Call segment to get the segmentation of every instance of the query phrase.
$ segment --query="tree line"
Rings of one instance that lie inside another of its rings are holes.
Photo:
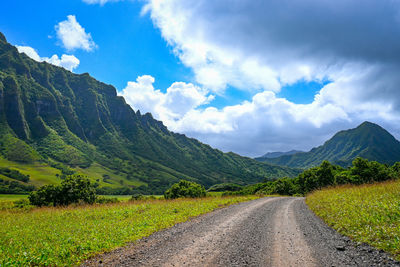
[[[246,186],[241,191],[226,193],[229,194],[237,194],[241,195],[246,194],[260,194],[269,195],[274,194],[294,196],[295,195],[305,195],[310,192],[326,187],[347,184],[351,184],[358,185],[396,179],[400,178],[400,161],[391,166],[374,161],[370,161],[359,157],[354,159],[351,166],[346,168],[336,165],[334,165],[327,161],[323,161],[319,166],[308,169],[304,171],[295,178],[283,178],[272,181]]]

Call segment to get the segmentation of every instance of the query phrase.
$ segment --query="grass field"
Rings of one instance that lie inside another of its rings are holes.
[[[393,181],[378,184],[358,186],[345,186],[317,191],[307,196],[306,201],[310,208],[329,225],[341,233],[350,237],[357,242],[365,242],[379,249],[383,249],[400,259],[400,181]]]
[[[0,167],[6,167],[17,170],[26,175],[30,175],[30,183],[37,186],[41,186],[45,184],[59,184],[62,180],[55,176],[61,174],[59,170],[51,167],[46,164],[36,163],[29,164],[19,163],[7,160],[1,157],[0,158]]]
[[[14,201],[22,199],[24,199],[28,198],[28,195],[24,195],[10,194],[0,194],[0,202],[7,201]]]
[[[94,183],[97,179],[100,186],[121,187],[122,185],[118,181],[122,181],[124,186],[128,185],[131,186],[136,186],[145,185],[145,183],[141,182],[140,181],[135,179],[131,181],[126,179],[125,175],[121,175],[117,174],[111,170],[97,163],[93,163],[90,167],[84,169],[80,168],[76,168],[77,171],[89,177],[89,179]],[[107,183],[103,182],[103,175],[107,175],[111,177],[110,183]]]
[[[26,211],[4,210],[0,212],[0,266],[26,266],[30,265],[51,266],[67,266],[74,265],[95,254],[111,250],[160,230],[223,206],[250,200],[257,197],[240,197],[211,197],[200,199],[154,200],[131,202],[123,202],[115,204],[60,208],[43,208]]]
[[[8,194],[0,194],[0,210],[10,209],[14,207],[14,202],[17,201],[28,198],[28,195],[24,195]],[[0,229],[2,225],[0,220],[0,222]]]
[[[0,167],[5,167],[17,170],[23,174],[30,175],[30,179],[29,183],[38,187],[47,184],[60,184],[62,180],[56,175],[61,175],[61,171],[55,168],[49,166],[48,164],[36,162],[37,163],[21,163],[7,160],[0,156]],[[128,180],[125,175],[121,174],[117,174],[113,171],[97,163],[93,163],[90,167],[86,168],[75,168],[78,174],[82,174],[88,177],[93,183],[98,182],[100,186],[106,186],[114,188],[124,186],[136,186],[145,185],[145,183],[140,181],[136,179]],[[108,183],[103,181],[103,175],[108,175],[110,179]],[[3,176],[2,179],[5,180],[14,180]]]

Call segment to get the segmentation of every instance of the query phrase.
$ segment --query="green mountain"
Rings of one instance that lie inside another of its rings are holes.
[[[393,137],[390,133],[378,125],[370,122],[364,122],[356,128],[338,132],[329,140],[324,143],[324,145],[314,148],[308,152],[298,153],[291,155],[286,155],[275,158],[269,158],[261,157],[256,159],[260,161],[283,166],[287,166],[299,168],[306,168],[319,165],[325,160],[344,166],[349,166],[355,157],[360,157],[384,163],[392,164],[400,160],[400,142]]]
[[[133,192],[162,193],[167,187],[181,179],[186,179],[200,183],[208,187],[215,184],[231,182],[245,184],[286,176],[295,176],[299,171],[290,168],[273,166],[231,153],[224,153],[185,135],[171,132],[159,121],[155,120],[149,113],[143,115],[132,110],[122,97],[117,95],[116,89],[112,86],[99,82],[86,73],[78,75],[59,67],[34,61],[24,54],[18,53],[17,49],[8,43],[0,32],[0,166],[11,167],[31,176],[30,183],[37,185],[60,182],[64,175],[75,172],[86,174],[97,183],[100,192],[109,193],[129,193]],[[0,183],[10,178],[0,176]]]

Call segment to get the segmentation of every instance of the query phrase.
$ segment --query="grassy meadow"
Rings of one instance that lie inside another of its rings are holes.
[[[0,266],[26,266],[30,265],[63,266],[76,265],[93,255],[114,249],[136,240],[194,217],[211,211],[217,208],[258,198],[254,196],[233,196],[229,197],[210,197],[199,199],[153,200],[128,202],[127,201],[114,204],[94,205],[60,208],[40,208],[29,210],[6,209],[0,211]]]
[[[367,185],[355,186],[342,186],[334,188],[330,188],[317,191],[307,196],[306,201],[310,208],[329,225],[341,233],[350,237],[355,241],[367,243],[379,249],[383,249],[400,259],[400,181],[391,181],[387,182]]]

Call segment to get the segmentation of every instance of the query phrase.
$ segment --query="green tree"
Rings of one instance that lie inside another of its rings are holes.
[[[391,168],[392,174],[395,179],[399,179],[400,177],[400,162],[396,162]]]
[[[318,180],[319,188],[325,187],[328,186],[333,185],[335,180],[334,177],[334,169],[332,165],[327,161],[326,160],[322,162],[322,164],[317,168],[316,173],[316,175]]]
[[[49,185],[44,186],[33,192],[29,196],[29,200],[32,205],[41,206],[49,206],[68,205],[74,203],[85,203],[92,204],[96,201],[96,197],[95,188],[87,178],[80,175],[72,175],[63,180],[59,186]]]
[[[166,192],[165,190],[164,197],[167,199],[173,199],[183,197],[202,197],[206,196],[206,192],[204,186],[201,185],[196,183],[184,180],[182,180],[178,183],[176,183],[171,186]]]
[[[351,173],[353,176],[353,183],[358,184],[376,182],[388,180],[393,178],[393,172],[386,166],[375,161],[370,162],[366,159],[361,158],[357,157],[353,162],[353,166],[351,169]]]

